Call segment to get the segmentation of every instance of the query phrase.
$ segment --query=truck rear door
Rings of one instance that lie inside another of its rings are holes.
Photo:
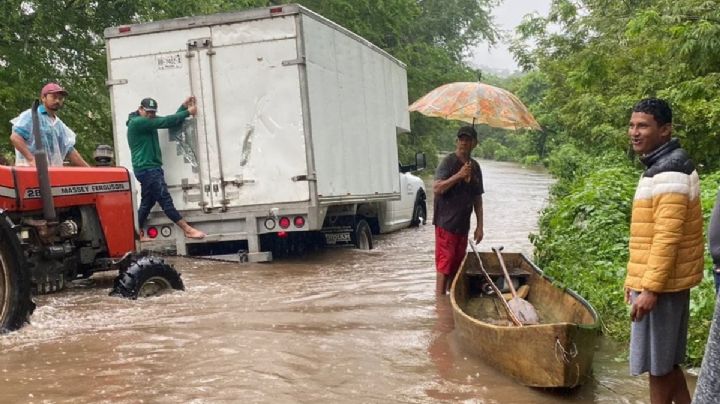
[[[207,168],[203,171],[206,194],[209,190],[210,207],[224,209],[228,207],[303,201],[309,200],[305,139],[294,18],[290,16],[213,26],[210,38],[199,38],[188,47],[198,56],[191,58],[193,93],[201,96],[203,113],[198,120],[198,126],[204,126],[202,143],[207,157]]]

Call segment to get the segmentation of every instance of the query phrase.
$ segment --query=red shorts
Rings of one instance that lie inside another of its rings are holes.
[[[436,268],[437,272],[447,275],[454,275],[459,268],[466,254],[468,238],[467,234],[463,235],[452,233],[436,225],[435,230],[435,254]]]

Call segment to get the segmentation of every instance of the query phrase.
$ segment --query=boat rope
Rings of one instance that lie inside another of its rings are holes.
[[[571,360],[576,357],[578,353],[576,345],[573,341],[572,346],[568,351],[563,347],[558,337],[556,337],[555,354],[556,360],[561,361],[561,360],[565,363],[570,363]]]

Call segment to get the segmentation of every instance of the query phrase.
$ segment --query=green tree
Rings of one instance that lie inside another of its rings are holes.
[[[200,2],[185,0],[134,0],[130,1],[58,0],[8,0],[0,3],[0,95],[0,131],[9,135],[11,126],[9,120],[28,107],[46,81],[58,81],[71,92],[61,118],[79,135],[78,148],[87,158],[97,143],[112,143],[109,98],[105,83],[107,72],[103,33],[106,27],[264,6],[285,4],[289,1],[243,0],[211,0]],[[463,57],[477,41],[494,42],[496,35],[489,12],[497,0],[309,0],[303,3],[307,7],[359,34],[390,53],[408,65],[408,83],[411,101],[441,83],[462,79],[475,79],[478,74],[462,64]],[[436,138],[447,125],[413,116],[413,127],[418,138],[410,141],[401,140],[401,156],[411,156],[410,146],[418,146],[434,157]],[[8,154],[13,150],[6,137],[0,144],[0,153]]]
[[[5,134],[4,141],[0,143],[0,152],[7,155],[13,150],[7,139],[11,130],[10,119],[29,107],[34,99],[39,97],[40,88],[48,81],[58,81],[69,91],[70,95],[60,116],[78,135],[78,150],[88,158],[98,143],[112,143],[109,98],[105,83],[107,72],[103,33],[106,27],[213,12],[252,6],[264,5],[266,1],[220,1],[196,2],[185,0],[164,1],[160,0],[112,1],[68,0],[7,0],[0,3],[0,11],[3,16],[0,20],[0,88],[0,132]]]
[[[527,79],[543,87],[542,96],[528,94],[534,89],[520,84],[520,95],[525,100],[532,96],[531,108],[543,125],[561,139],[560,143],[573,143],[594,153],[598,150],[624,151],[627,146],[624,129],[632,104],[642,97],[655,96],[669,99],[676,113],[676,134],[697,162],[708,168],[720,168],[713,146],[718,139],[720,106],[715,100],[720,96],[718,68],[720,59],[720,42],[716,40],[720,27],[720,12],[714,2],[695,0],[669,0],[620,2],[596,0],[577,1],[555,0],[549,17],[529,16],[521,26],[513,49],[519,62],[528,70],[536,69],[540,73],[529,75]],[[529,41],[536,46],[529,48],[524,45]]]

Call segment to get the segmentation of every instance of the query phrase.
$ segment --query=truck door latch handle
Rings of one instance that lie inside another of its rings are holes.
[[[243,179],[239,180],[237,179],[235,180],[228,180],[222,181],[223,186],[230,184],[234,185],[238,187],[242,186],[244,184],[251,184],[256,182],[255,180],[251,179]]]
[[[316,181],[316,177],[313,175],[299,175],[291,177],[291,180],[295,182],[302,181]]]

